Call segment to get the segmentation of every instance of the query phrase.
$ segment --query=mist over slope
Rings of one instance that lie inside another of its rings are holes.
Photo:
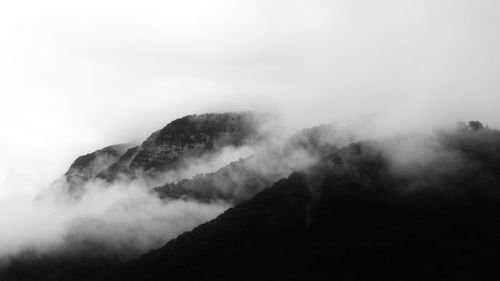
[[[493,259],[487,243],[495,247],[495,192],[497,167],[495,131],[475,122],[450,130],[457,120],[480,120],[493,128],[500,128],[500,35],[500,1],[419,0],[349,1],[310,0],[120,1],[0,0],[0,204],[0,268],[5,269],[5,278],[20,280],[86,280],[101,277],[111,271],[121,276],[118,268],[230,209],[245,204],[294,172],[304,176],[283,181],[283,188],[302,186],[283,199],[283,192],[271,192],[270,201],[248,207],[257,217],[243,214],[241,232],[221,250],[222,241],[210,238],[198,246],[204,248],[215,243],[209,261],[225,261],[223,253],[245,279],[252,278],[258,269],[237,265],[242,258],[260,264],[250,256],[283,257],[283,264],[275,279],[287,279],[287,266],[310,273],[309,278],[347,279],[371,264],[362,260],[362,256],[372,257],[374,267],[358,279],[390,279],[376,273],[393,267],[383,263],[401,255],[401,267],[409,272],[432,271],[449,266],[471,279],[500,279],[483,276]],[[307,136],[302,145],[288,138],[294,132],[334,121],[348,130],[310,129],[322,136],[319,144]],[[426,245],[441,244],[457,257],[466,257],[462,269],[486,267],[476,275],[465,272],[448,256]],[[251,110],[269,112],[280,117],[282,124],[265,124],[243,112]],[[346,188],[346,197],[337,197],[314,185]],[[303,202],[317,202],[318,208],[307,203],[306,225],[315,225],[316,231],[301,227]],[[410,257],[416,249],[423,249],[437,257],[426,265],[426,253],[417,253],[417,262]],[[333,264],[320,246],[342,254]],[[319,245],[301,243],[303,236],[288,237],[301,232]],[[296,264],[310,254],[317,266]],[[412,199],[408,205],[425,206],[406,209],[399,196]],[[367,244],[365,232],[383,237]],[[416,247],[402,251],[398,239]],[[259,266],[272,273],[273,260]],[[331,263],[346,272],[329,273]],[[280,223],[289,221],[290,232],[280,228]],[[445,192],[447,186],[458,186],[459,192]],[[187,115],[206,112],[234,112],[223,114]],[[343,241],[337,249],[328,237]],[[214,270],[198,279],[222,274]],[[454,238],[449,243],[435,233]],[[181,256],[193,251],[182,246]],[[194,265],[202,263],[193,252]],[[468,192],[478,186],[483,193]],[[249,255],[229,254],[229,249]],[[271,252],[278,247],[285,256]],[[409,237],[416,232],[422,241]],[[370,193],[363,187],[378,187]],[[401,208],[401,219],[393,219]],[[454,195],[459,203],[449,203]],[[329,230],[349,228],[346,232]]]
[[[0,244],[0,260],[16,271],[36,272],[43,271],[48,276],[65,276],[60,278],[78,278],[83,266],[87,272],[99,272],[101,263],[117,266],[152,249],[159,247],[179,234],[215,217],[226,209],[249,198],[295,170],[304,169],[315,163],[325,151],[348,143],[349,136],[331,125],[318,127],[301,131],[289,138],[277,137],[270,134],[263,119],[250,113],[192,115],[178,119],[154,134],[139,147],[128,144],[111,146],[77,158],[63,177],[32,201],[29,197],[3,207],[21,215],[13,220],[4,222],[12,228],[1,234],[4,243]],[[151,189],[151,184],[163,181],[163,186]],[[138,157],[141,152],[150,156]]]
[[[33,280],[36,276],[46,280],[163,280],[167,275],[170,280],[215,280],[252,277],[261,280],[302,280],[307,277],[316,280],[339,278],[346,280],[364,280],[369,277],[387,280],[431,280],[443,277],[458,280],[485,275],[494,263],[500,242],[496,235],[500,230],[496,223],[500,216],[500,177],[500,132],[483,126],[478,122],[471,122],[452,129],[359,141],[351,134],[328,125],[304,130],[281,142],[264,145],[251,156],[243,158],[211,173],[202,174],[150,190],[134,181],[119,185],[97,180],[84,194],[79,205],[68,205],[67,212],[72,215],[52,225],[63,225],[58,235],[46,233],[51,239],[41,240],[6,260],[2,280]],[[180,234],[222,213],[220,217],[184,234]],[[60,209],[54,208],[51,219],[57,220]],[[160,248],[140,257],[144,253],[156,248]]]
[[[130,263],[120,270],[105,276],[100,280],[230,280],[234,279],[279,280],[494,280],[499,277],[496,267],[500,248],[500,189],[500,132],[471,124],[455,130],[438,133],[415,141],[415,136],[407,136],[393,139],[356,142],[334,151],[312,167],[282,180],[248,200],[227,211],[216,219],[178,237],[164,246]]]
[[[245,201],[283,177],[287,177],[292,172],[306,169],[326,155],[339,148],[348,144],[354,140],[352,133],[331,124],[314,127],[302,130],[287,138],[264,144],[252,155],[234,162],[212,173],[200,174],[193,178],[163,185],[154,189],[160,197],[192,199],[203,202],[207,202],[221,200],[226,202],[235,203]]]
[[[87,259],[91,265],[95,259],[117,264],[160,246],[180,233],[214,217],[230,206],[229,202],[213,200],[208,203],[187,199],[159,198],[149,188],[155,184],[178,181],[205,172],[212,172],[226,165],[230,162],[252,154],[264,138],[263,131],[259,131],[265,116],[248,112],[192,115],[177,119],[155,133],[139,146],[128,144],[113,145],[79,157],[72,164],[65,174],[35,198],[25,196],[0,198],[0,213],[2,217],[2,230],[0,234],[0,268],[18,258],[32,260],[34,264],[48,260],[56,264],[62,261]]]

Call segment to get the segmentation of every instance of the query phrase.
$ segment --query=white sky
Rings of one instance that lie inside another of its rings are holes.
[[[279,112],[296,128],[323,122],[368,120],[379,129],[427,126],[431,122],[452,122],[460,120],[479,119],[493,127],[500,128],[500,31],[500,1],[470,0],[360,1],[274,0],[154,1],[0,1],[0,195],[11,189],[32,191],[61,174],[76,156],[110,144],[144,138],[173,119],[187,114],[211,111],[253,110]]]

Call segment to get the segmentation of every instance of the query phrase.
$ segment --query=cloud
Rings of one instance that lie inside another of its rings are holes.
[[[252,146],[244,146],[240,147],[226,146],[219,152],[215,154],[208,154],[203,157],[193,158],[183,160],[184,163],[178,169],[170,170],[159,175],[153,181],[158,185],[169,183],[175,183],[185,179],[190,179],[198,175],[210,173],[214,172],[222,168],[232,162],[241,159],[246,158],[254,154],[259,148]]]
[[[149,189],[165,182],[175,182],[201,174],[213,172],[233,161],[250,156],[259,149],[256,145],[252,146],[247,145],[239,147],[226,146],[215,153],[207,154],[201,157],[183,159],[181,165],[154,178],[144,177],[139,172],[134,179],[119,177],[110,183],[94,176],[118,159],[120,154],[101,153],[93,160],[83,166],[76,166],[69,183],[63,178],[48,187],[36,186],[39,182],[34,181],[35,187],[32,192],[26,192],[23,181],[13,183],[12,178],[0,178],[8,187],[0,197],[0,220],[2,220],[0,235],[0,260],[26,251],[51,256],[58,254],[77,256],[100,255],[123,259],[130,259],[160,246],[181,233],[214,218],[230,206],[227,202],[212,200],[209,204],[188,200],[161,199]],[[127,147],[115,148],[123,152]],[[79,190],[69,190],[69,186]]]
[[[273,128],[279,128],[279,123],[267,123],[263,130],[269,137],[253,145],[238,147],[228,146],[213,154],[208,154],[203,157],[184,159],[182,165],[175,169],[166,172],[153,179],[138,175],[134,180],[119,178],[111,183],[97,178],[75,179],[79,184],[76,190],[69,192],[66,181],[60,180],[35,198],[27,194],[21,189],[17,191],[11,190],[0,197],[0,217],[4,231],[0,232],[0,257],[9,257],[28,250],[37,253],[50,255],[57,253],[76,255],[107,255],[124,259],[132,258],[162,245],[179,234],[215,217],[232,205],[233,201],[245,199],[295,170],[302,170],[314,164],[320,157],[311,145],[323,146],[327,143],[331,145],[341,145],[346,143],[341,133],[337,133],[332,125],[299,132],[290,139],[283,135],[273,133]],[[184,199],[160,198],[150,189],[153,180],[158,185],[197,178],[216,171],[237,160],[239,164],[234,171],[231,166],[210,180],[211,186],[201,186],[201,193],[210,188],[229,195],[227,202],[217,197],[201,202],[188,198]],[[82,169],[94,175],[111,163],[116,160],[117,155],[101,154]],[[249,182],[253,189],[247,190]]]
[[[69,251],[73,254],[111,255],[123,258],[129,258],[158,247],[179,234],[215,217],[227,208],[228,204],[220,203],[204,204],[191,201],[178,200],[162,201],[138,183],[117,183],[111,186],[106,186],[101,182],[93,182],[78,201],[62,201],[58,198],[47,196],[35,202],[32,198],[8,196],[0,198],[0,209],[2,216],[2,230],[0,234],[0,257],[5,257],[29,249],[43,254]]]
[[[97,229],[114,203],[106,200],[136,192],[133,187],[113,188],[96,197],[101,213],[90,219],[77,206],[64,208],[55,205],[35,206],[29,202],[39,191],[64,172],[75,157],[109,144],[140,140],[169,121],[188,114],[217,111],[260,110],[279,114],[289,133],[301,128],[336,121],[350,128],[362,139],[393,136],[400,133],[427,132],[460,120],[480,120],[494,127],[500,127],[499,104],[500,41],[497,28],[500,24],[499,3],[487,0],[472,1],[294,1],[147,1],[139,5],[132,1],[87,1],[80,3],[52,0],[48,1],[3,1],[0,5],[0,83],[0,194],[2,223],[0,227],[0,252],[9,253],[21,247],[20,241],[32,241],[36,246],[61,244],[67,232],[65,225],[85,221]],[[216,215],[220,208],[177,202],[162,203],[139,192],[138,197],[164,211],[170,208]],[[423,155],[435,157],[434,144],[423,143],[424,150],[409,151],[415,157],[410,164],[426,165],[417,158]],[[205,163],[200,163],[173,178],[188,177],[204,171]],[[394,160],[404,168],[407,150]],[[138,217],[151,211],[144,205],[138,203]],[[445,153],[436,159],[437,163],[455,156]],[[89,211],[93,203],[85,200],[81,208]],[[209,170],[221,167],[216,163]],[[307,159],[302,154],[294,158]]]

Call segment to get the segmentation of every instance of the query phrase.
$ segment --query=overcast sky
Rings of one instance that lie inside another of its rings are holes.
[[[0,1],[0,193],[13,188],[31,191],[61,174],[76,156],[113,143],[142,139],[171,120],[187,114],[215,111],[255,110],[277,112],[283,115],[291,126],[299,127],[333,121],[346,122],[369,121],[380,129],[427,126],[431,122],[443,123],[477,118],[493,127],[500,128],[500,1],[469,0],[359,1],[274,0],[154,1]]]

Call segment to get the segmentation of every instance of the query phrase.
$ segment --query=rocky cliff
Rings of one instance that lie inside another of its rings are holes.
[[[83,186],[85,183],[94,178],[102,171],[118,161],[128,148],[131,145],[123,144],[113,145],[79,157],[73,162],[68,170],[61,179],[57,180],[55,184],[59,184],[65,186],[69,191],[73,191]]]
[[[130,170],[135,172],[140,171],[145,171],[149,174],[156,172],[160,172],[174,168],[187,159],[200,157],[206,154],[214,153],[227,146],[233,146],[237,147],[258,140],[259,136],[258,131],[258,117],[250,113],[226,113],[222,114],[213,114],[191,115],[176,120],[168,124],[165,128],[152,134],[140,147],[138,153],[129,166]]]
[[[104,180],[110,182],[119,179],[133,179],[139,177],[153,182],[160,175],[168,171],[177,169],[190,160],[202,157],[209,157],[227,146],[238,147],[260,141],[263,137],[259,131],[260,124],[265,120],[265,116],[251,113],[208,113],[210,114],[191,115],[180,118],[169,123],[162,129],[155,132],[139,146],[135,146],[124,144],[110,146],[77,158],[62,178],[55,183],[68,187],[69,191],[74,191],[82,187],[89,181],[96,179]]]

